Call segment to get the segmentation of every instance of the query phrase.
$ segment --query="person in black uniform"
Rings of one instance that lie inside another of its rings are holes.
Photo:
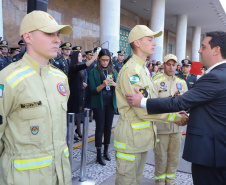
[[[18,44],[20,48],[20,52],[12,57],[12,62],[15,62],[20,60],[20,58],[21,60],[26,51],[26,47],[24,41],[22,40],[21,39],[18,43]]]
[[[80,51],[81,53],[82,47],[83,46],[74,46],[73,48],[72,46],[72,51]]]
[[[70,53],[71,53],[72,45],[70,42],[65,42],[67,43],[63,43],[60,47],[62,50],[62,55],[56,58],[53,64],[55,66],[62,70],[67,76],[68,74],[69,66],[71,61],[69,57]]]
[[[118,58],[116,62],[115,63],[115,68],[118,73],[119,73],[119,72],[123,66],[124,65],[123,61],[125,52],[123,51],[119,51],[117,52],[118,54]]]
[[[23,49],[25,46],[25,44],[23,40],[20,40],[18,43],[19,46],[21,51],[23,51]]]
[[[188,90],[192,88],[197,80],[197,76],[193,74],[190,73],[192,62],[190,60],[186,59],[185,59],[181,61],[182,65],[182,69],[183,73],[181,74],[177,74],[178,77],[185,80],[187,84],[188,88]]]
[[[8,58],[5,58],[2,54],[2,50],[3,50],[0,46],[0,71],[4,68],[10,64],[7,59]]]
[[[0,47],[2,48],[2,56],[6,58],[7,62],[10,63],[12,62],[12,59],[9,55],[8,57],[9,52],[8,43],[6,40],[2,40],[0,43]]]

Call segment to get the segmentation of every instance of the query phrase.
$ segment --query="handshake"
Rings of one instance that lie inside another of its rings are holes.
[[[177,124],[179,126],[183,126],[187,125],[188,120],[189,118],[188,119],[189,115],[184,111],[179,111],[181,112],[177,112],[182,116],[182,118],[180,122],[175,122],[175,124]]]

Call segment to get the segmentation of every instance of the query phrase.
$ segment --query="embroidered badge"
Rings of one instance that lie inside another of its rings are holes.
[[[57,86],[57,88],[60,94],[64,96],[68,95],[67,94],[67,91],[66,86],[62,83],[58,83]]]
[[[182,86],[181,83],[176,83],[176,86],[178,90],[182,90]]]
[[[30,108],[37,107],[42,105],[42,101],[39,101],[35,102],[23,104],[20,105],[22,109],[23,108]]]
[[[161,82],[160,85],[161,86],[165,86],[165,82]]]
[[[0,84],[0,98],[4,97],[3,96],[4,85],[2,84]]]
[[[31,126],[30,129],[31,129],[31,133],[34,135],[38,134],[39,130],[39,126]]]
[[[139,90],[143,95],[146,99],[148,97],[148,93],[146,89],[139,89]]]
[[[140,80],[139,76],[137,74],[135,75],[134,75],[130,77],[129,78],[131,84],[133,84],[139,82]]]
[[[168,88],[166,87],[168,86],[162,86],[159,88],[164,89]]]

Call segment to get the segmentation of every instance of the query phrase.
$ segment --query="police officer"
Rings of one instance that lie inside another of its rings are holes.
[[[25,44],[23,40],[20,40],[18,43],[19,46],[21,51],[23,51],[25,46]]]
[[[2,56],[6,58],[7,62],[10,63],[12,62],[12,58],[8,55],[9,53],[8,42],[6,40],[2,40],[0,43],[0,47],[2,48]]]
[[[182,117],[180,114],[176,113],[156,115],[148,115],[142,108],[130,107],[126,100],[125,95],[128,94],[134,93],[134,87],[138,88],[142,92],[145,97],[155,97],[153,85],[150,79],[150,75],[145,62],[146,58],[153,53],[155,45],[154,37],[158,37],[162,35],[162,31],[156,32],[151,31],[146,25],[136,25],[131,31],[128,38],[130,45],[133,50],[134,54],[123,67],[120,72],[117,80],[116,93],[117,103],[120,116],[114,132],[114,148],[116,152],[116,170],[117,176],[116,181],[116,185],[135,185],[140,184],[142,179],[144,166],[146,162],[147,154],[150,149],[153,149],[156,143],[156,127],[153,121],[168,122],[176,122],[181,121]]]
[[[62,55],[59,56],[55,59],[53,60],[55,60],[53,64],[55,66],[62,70],[67,76],[68,74],[69,66],[71,61],[69,57],[70,53],[71,53],[72,45],[70,42],[65,42],[67,43],[63,43],[60,47],[62,51]]]
[[[2,50],[3,50],[0,46],[0,71],[4,68],[10,64],[10,63],[7,59],[7,58],[2,55]]]
[[[116,62],[115,63],[115,69],[117,70],[118,74],[119,72],[123,66],[124,65],[123,61],[125,52],[123,51],[119,51],[117,52],[118,54],[118,58]]]
[[[155,156],[155,185],[173,185],[175,180],[175,174],[179,161],[179,154],[181,145],[182,135],[182,127],[172,123],[160,122],[156,124],[157,126],[157,142],[156,146],[154,150]],[[187,86],[186,82],[175,75],[175,71],[177,67],[177,58],[174,54],[169,54],[164,57],[164,62],[163,67],[165,72],[155,78],[154,83],[155,90],[157,91],[157,96],[160,97],[178,96],[182,94],[187,91]],[[167,155],[167,160],[165,159]]]
[[[16,63],[11,64],[0,72],[0,167],[0,185],[7,185],[11,184],[18,185],[32,185],[37,184],[48,185],[52,184],[57,185],[71,185],[71,174],[68,149],[66,142],[66,135],[67,125],[66,120],[67,102],[69,95],[68,83],[67,76],[57,68],[49,64],[48,60],[56,56],[60,41],[58,35],[61,34],[68,34],[72,32],[72,27],[65,25],[59,25],[52,16],[45,12],[41,11],[33,11],[25,16],[21,22],[20,33],[26,43],[27,51],[22,59]]]
[[[181,61],[182,65],[182,72],[183,72],[182,74],[178,74],[177,76],[186,81],[188,88],[188,90],[192,88],[197,80],[197,76],[193,74],[190,73],[192,62],[190,60],[186,59],[185,59]]]
[[[15,62],[21,59],[25,53],[26,51],[26,49],[25,44],[23,40],[20,40],[18,43],[18,44],[20,48],[20,52],[17,54],[13,56],[12,57],[12,62]]]
[[[82,47],[83,46],[74,46],[73,48],[72,46],[72,51],[80,51],[81,53]]]

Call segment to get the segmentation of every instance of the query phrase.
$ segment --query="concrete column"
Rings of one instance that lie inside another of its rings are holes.
[[[113,52],[114,56],[116,56],[119,49],[120,28],[120,10],[121,0],[100,0],[100,44],[103,44],[102,47],[103,48],[109,49],[110,52]],[[108,42],[104,44],[103,45],[104,42]]]
[[[183,15],[185,14],[181,15],[178,15],[177,20],[177,24],[176,41],[176,55],[178,59],[179,64],[181,61],[181,60],[185,59],[186,55],[186,46],[187,30],[187,15]]]
[[[193,28],[193,32],[192,47],[192,59],[190,60],[197,62],[199,62],[199,55],[198,51],[200,48],[201,32],[201,27],[199,26]]]
[[[160,29],[163,33],[162,36],[155,38],[156,45],[154,53],[151,57],[151,60],[163,61],[163,51],[164,35],[164,31],[165,13],[165,0],[152,0],[151,7],[151,14],[149,26],[152,31],[160,31]]]
[[[1,36],[3,41],[3,17],[2,4],[2,0],[0,0],[0,38]]]

